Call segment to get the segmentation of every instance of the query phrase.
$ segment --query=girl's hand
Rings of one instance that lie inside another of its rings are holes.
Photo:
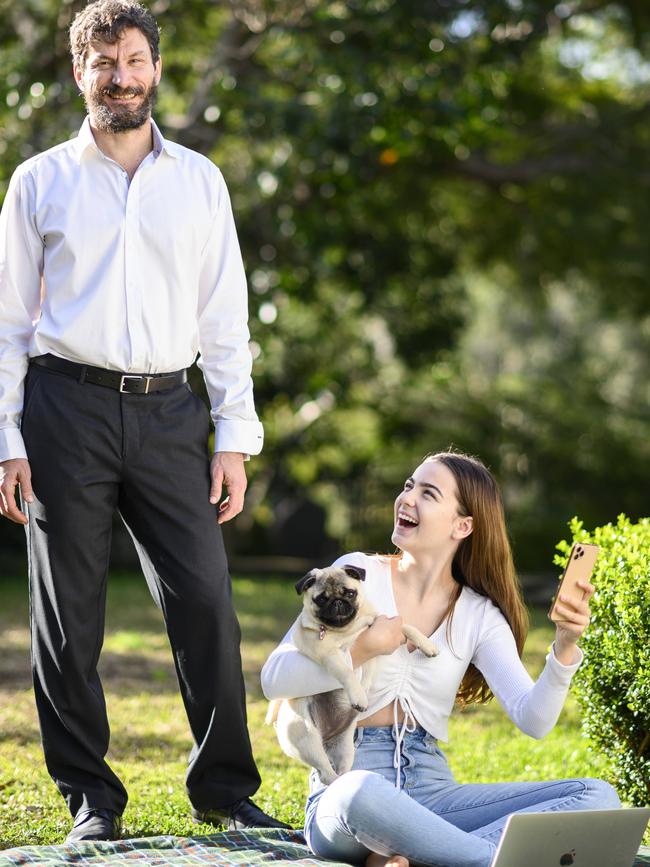
[[[402,620],[401,616],[389,617],[380,614],[371,625],[359,635],[351,649],[352,662],[355,668],[362,665],[370,659],[380,655],[388,655],[394,652],[401,644],[405,643],[406,639],[402,632]]]
[[[584,598],[580,601],[570,599],[561,593],[555,610],[561,620],[556,622],[555,655],[559,662],[566,665],[574,664],[577,660],[576,643],[589,625],[591,613],[589,605],[589,601],[595,590],[594,586],[588,581],[578,581],[577,586],[584,591]]]

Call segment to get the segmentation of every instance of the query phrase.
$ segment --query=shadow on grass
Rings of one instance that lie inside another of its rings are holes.
[[[178,692],[178,685],[170,650],[169,665],[145,655],[132,653],[113,653],[105,649],[102,653],[98,668],[104,691],[118,694],[125,697],[148,692],[168,694]],[[32,684],[30,656],[28,647],[7,647],[0,643],[0,683],[5,691],[28,690]]]
[[[192,740],[189,725],[182,709],[179,707],[179,717],[183,730],[177,734],[142,734],[131,731],[125,731],[116,726],[111,732],[109,763],[121,762],[126,763],[148,761],[160,763],[162,753],[166,763],[177,761],[185,765],[192,747]]]
[[[125,732],[117,725],[111,732],[109,762],[153,761],[160,762],[161,751],[166,755],[166,761],[178,761],[183,763],[187,760],[192,744],[190,730],[182,709],[179,708],[180,721],[188,731],[175,735],[163,734],[140,734],[131,730]],[[41,743],[40,735],[37,727],[21,725],[5,725],[0,733],[0,746],[9,743],[18,747],[27,748]]]
[[[27,727],[23,724],[19,725],[13,726],[4,725],[0,733],[0,745],[7,743],[11,743],[19,747],[27,747],[41,742],[39,730],[35,727]]]

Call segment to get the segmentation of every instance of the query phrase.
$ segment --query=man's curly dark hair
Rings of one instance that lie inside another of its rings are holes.
[[[160,55],[159,47],[160,31],[157,23],[151,12],[138,2],[129,2],[129,0],[96,0],[89,4],[75,16],[69,30],[70,46],[73,61],[79,68],[83,68],[91,42],[98,41],[114,44],[126,28],[136,28],[142,32],[150,46],[153,63],[157,61]]]

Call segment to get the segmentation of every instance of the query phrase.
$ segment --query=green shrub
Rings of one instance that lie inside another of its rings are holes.
[[[643,519],[634,525],[622,514],[615,525],[608,524],[588,533],[576,517],[570,524],[573,541],[598,544],[602,547],[593,577],[596,591],[591,601],[592,622],[580,642],[585,658],[575,678],[575,692],[582,710],[583,730],[594,746],[609,758],[612,781],[624,800],[639,806],[650,803],[650,519]],[[557,565],[565,566],[572,543],[564,540],[557,546],[561,553],[554,558]]]

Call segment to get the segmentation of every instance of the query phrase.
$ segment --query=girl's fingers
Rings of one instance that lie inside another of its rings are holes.
[[[578,611],[573,608],[563,604],[556,605],[556,611],[562,622],[563,626],[574,626],[584,630],[590,622],[590,615],[588,611]]]

